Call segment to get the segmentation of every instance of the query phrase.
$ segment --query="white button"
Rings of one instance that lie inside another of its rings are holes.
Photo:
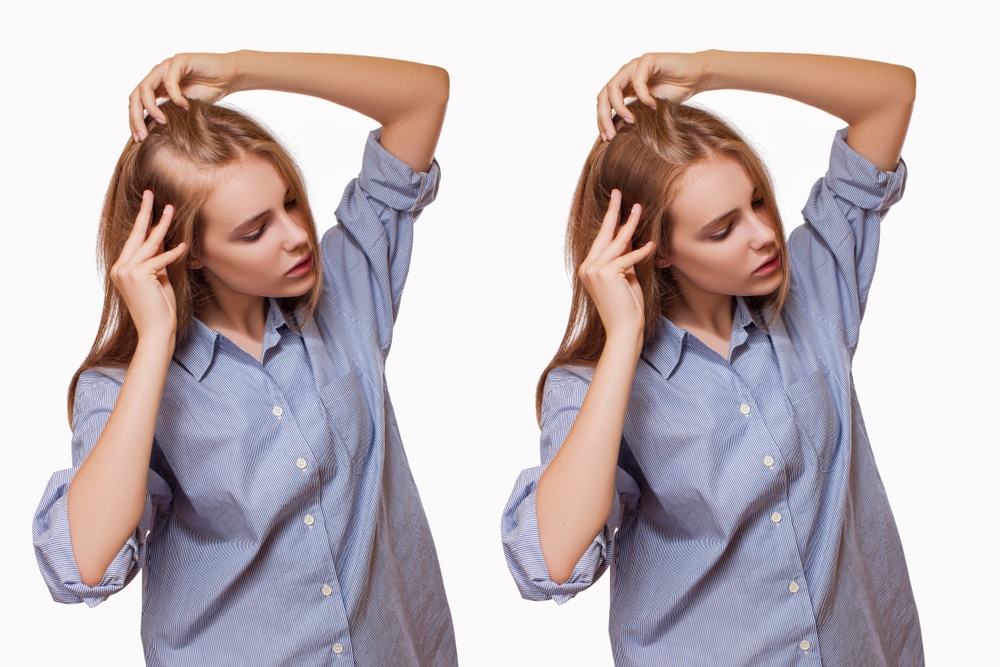
[[[332,648],[333,652],[338,655],[342,653],[344,649],[343,645],[339,643],[335,643]]]
[[[740,406],[740,410],[741,414],[745,415],[749,415],[751,410],[751,409],[749,405],[744,403]]]
[[[804,651],[808,651],[810,649],[811,645],[809,641],[807,640],[802,640],[799,645],[800,649]]]
[[[281,418],[281,417],[283,413],[283,409],[279,406],[278,407],[277,405],[273,407],[272,412],[275,417]]]
[[[789,585],[789,591],[794,594],[798,592],[800,588],[796,581],[792,581]]]
[[[312,514],[307,514],[304,518],[304,522],[306,526],[311,526],[315,523],[315,519]]]
[[[767,455],[763,458],[763,462],[765,466],[769,467],[773,467],[775,462],[773,457],[769,455]]]
[[[333,590],[328,584],[324,584],[321,590],[322,594],[327,597],[328,597],[332,594]]]
[[[782,515],[778,512],[774,512],[771,516],[771,520],[776,524],[780,523],[782,519]]]
[[[307,466],[307,461],[303,458],[301,457],[296,460],[296,465],[299,469],[304,470]]]

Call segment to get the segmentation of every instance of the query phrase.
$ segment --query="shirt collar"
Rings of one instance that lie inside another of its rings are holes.
[[[678,327],[665,317],[661,316],[652,338],[645,343],[641,357],[667,379],[671,376],[681,359],[685,346],[689,343],[690,333]],[[730,347],[731,350],[741,344],[746,340],[750,327],[764,328],[758,320],[760,316],[752,314],[742,297],[737,297]]]
[[[174,353],[174,360],[189,372],[197,381],[201,381],[207,373],[213,362],[222,334],[212,330],[196,317],[192,322],[187,335]],[[269,303],[264,338],[264,351],[277,344],[283,332],[292,329],[291,324],[274,299],[269,299]]]

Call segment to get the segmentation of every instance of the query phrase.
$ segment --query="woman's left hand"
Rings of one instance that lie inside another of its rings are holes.
[[[626,106],[626,98],[635,97],[648,106],[655,107],[657,99],[665,99],[679,104],[700,91],[706,76],[704,65],[696,54],[672,53],[647,53],[626,63],[601,90],[598,96],[597,112],[599,131],[606,142],[616,135],[612,118],[612,110],[627,122],[633,122],[633,118]]]
[[[167,97],[180,107],[188,108],[188,99],[198,99],[207,103],[214,103],[226,95],[237,90],[240,77],[235,54],[185,53],[168,58],[157,65],[146,75],[129,96],[129,119],[133,137],[137,141],[143,140],[148,134],[143,117],[144,111],[159,123],[166,123],[166,118],[157,105],[157,99]]]

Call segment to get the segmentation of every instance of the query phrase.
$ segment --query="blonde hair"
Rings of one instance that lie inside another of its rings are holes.
[[[200,209],[216,183],[215,173],[254,154],[272,162],[299,204],[313,248],[319,245],[299,168],[278,141],[258,123],[236,110],[191,100],[187,111],[169,101],[159,105],[168,121],[162,125],[147,117],[148,136],[140,144],[129,140],[117,161],[104,201],[97,241],[98,262],[104,281],[105,296],[101,319],[92,348],[74,375],[69,387],[68,409],[71,422],[76,386],[83,370],[100,367],[128,367],[138,342],[137,330],[122,297],[110,278],[110,269],[117,260],[134,225],[145,189],[153,192],[155,200],[152,221],[158,221],[166,204],[173,204],[175,212],[163,245],[167,250],[184,241],[191,253],[198,254],[202,227]],[[211,298],[211,289],[200,271],[188,268],[184,262],[175,262],[167,271],[176,299],[178,345],[184,339],[201,306]],[[311,316],[322,290],[319,262],[315,283],[309,292],[297,297],[277,299],[283,310],[297,315],[299,323]]]
[[[761,159],[737,131],[718,117],[703,109],[659,100],[655,110],[637,101],[628,104],[635,123],[616,120],[616,136],[608,143],[598,139],[587,157],[571,205],[565,247],[567,266],[572,269],[573,285],[571,308],[565,333],[557,352],[540,377],[536,391],[536,412],[540,418],[544,386],[548,373],[555,367],[567,365],[595,365],[604,347],[606,334],[595,305],[578,275],[579,268],[586,257],[607,211],[612,189],[622,192],[621,223],[625,222],[634,203],[642,205],[642,214],[633,239],[634,248],[655,241],[659,253],[666,252],[670,246],[672,223],[669,210],[683,176],[692,165],[721,154],[734,157],[744,168],[761,195],[765,209],[776,225],[776,239],[784,268],[788,266],[787,247],[770,177]],[[647,340],[658,325],[661,314],[669,318],[672,304],[680,298],[680,288],[669,268],[656,268],[653,261],[645,261],[634,268],[643,293]],[[755,309],[773,307],[776,314],[781,308],[788,290],[789,274],[785,269],[781,285],[772,293],[747,298],[748,305]]]

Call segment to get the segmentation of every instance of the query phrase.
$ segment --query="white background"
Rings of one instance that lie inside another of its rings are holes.
[[[0,10],[3,153],[2,197],[3,381],[0,498],[5,621],[0,630],[0,662],[62,666],[78,659],[110,665],[140,665],[138,582],[95,609],[53,603],[37,571],[30,542],[30,518],[50,473],[69,465],[69,431],[65,416],[66,384],[92,342],[102,302],[93,249],[101,201],[116,157],[127,140],[126,96],[151,66],[177,51],[237,49],[331,51],[387,56],[438,64],[450,70],[453,94],[437,155],[444,173],[438,201],[423,216],[388,372],[401,430],[437,543],[464,665],[610,665],[607,580],[563,606],[521,601],[504,563],[499,536],[499,517],[518,471],[538,462],[533,386],[562,334],[570,295],[561,252],[566,213],[582,161],[595,137],[594,98],[599,88],[625,61],[646,51],[714,48],[832,53],[905,63],[918,73],[918,98],[904,154],[911,172],[906,196],[889,217],[854,376],[877,458],[900,529],[923,627],[929,665],[982,665],[994,653],[996,585],[996,421],[993,342],[998,234],[997,197],[987,180],[997,151],[992,23],[967,0],[956,0],[933,12],[872,0],[679,3],[662,0],[610,3],[509,0],[485,5],[446,0],[361,2],[179,2],[22,3]],[[274,93],[245,93],[229,99],[273,128],[300,161],[320,226],[329,226],[343,186],[356,172],[370,121],[326,103]],[[731,120],[760,148],[774,175],[786,227],[795,226],[810,183],[823,172],[836,120],[820,112],[767,95],[708,93],[698,100]]]

